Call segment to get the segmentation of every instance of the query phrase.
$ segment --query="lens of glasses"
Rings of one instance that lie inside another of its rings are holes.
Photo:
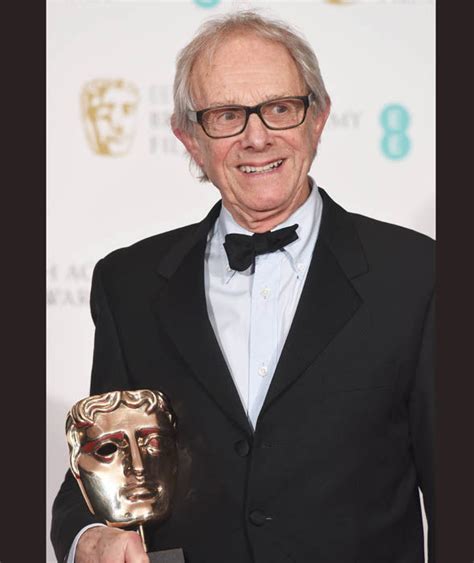
[[[246,118],[246,111],[241,108],[228,106],[209,110],[205,112],[202,117],[202,124],[207,133],[215,137],[232,135],[232,134],[240,132],[244,126]]]
[[[283,100],[276,100],[266,103],[261,108],[261,115],[266,125],[273,128],[282,129],[298,125],[301,123],[304,117],[305,109],[304,101],[297,99],[285,99]]]
[[[273,129],[284,129],[297,126],[303,122],[305,115],[305,105],[302,100],[294,98],[285,98],[287,99],[273,100],[262,105],[260,109],[260,115],[266,126]],[[213,137],[222,137],[229,136],[240,133],[244,129],[246,118],[246,110],[237,106],[227,106],[206,111],[202,116],[202,124],[206,132]]]

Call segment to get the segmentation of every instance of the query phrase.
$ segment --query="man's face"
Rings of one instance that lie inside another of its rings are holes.
[[[121,526],[133,525],[145,522],[163,520],[168,513],[174,488],[177,467],[176,448],[170,423],[164,414],[146,413],[143,407],[137,409],[123,405],[109,413],[99,413],[96,417],[93,425],[85,430],[85,435],[77,462],[80,478],[79,482],[91,510],[112,525]]]
[[[255,113],[250,116],[246,129],[237,136],[221,139],[210,139],[198,124],[194,124],[194,135],[188,135],[175,131],[195,160],[203,169],[211,181],[220,191],[225,205],[240,223],[250,227],[255,222],[271,217],[287,216],[304,202],[309,193],[307,177],[327,115],[321,113],[316,119],[310,107],[303,124],[295,128],[277,131],[268,129]],[[229,37],[217,50],[212,62],[202,59],[196,64],[192,74],[193,94],[196,101],[197,110],[215,106],[233,104],[252,106],[265,101],[281,97],[307,95],[308,91],[291,56],[283,46],[248,35]],[[281,160],[283,164],[267,172],[259,173],[244,172],[242,166],[261,166]]]

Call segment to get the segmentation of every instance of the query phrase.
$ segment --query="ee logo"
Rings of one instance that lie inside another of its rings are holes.
[[[201,7],[206,8],[210,8],[214,7],[221,2],[219,1],[221,0],[194,0],[195,4],[196,4]]]
[[[384,107],[380,115],[380,122],[384,132],[380,145],[383,153],[386,157],[395,160],[404,158],[409,152],[411,147],[411,143],[407,134],[407,130],[410,122],[410,117],[408,111],[404,106],[397,104],[391,104]]]

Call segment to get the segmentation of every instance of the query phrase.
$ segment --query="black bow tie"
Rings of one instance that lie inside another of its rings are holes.
[[[263,233],[256,233],[252,235],[234,234],[229,234],[225,236],[225,241],[224,246],[229,262],[230,267],[234,270],[243,271],[253,264],[257,255],[274,252],[282,248],[288,244],[298,239],[296,232],[297,224],[274,231],[270,231]]]

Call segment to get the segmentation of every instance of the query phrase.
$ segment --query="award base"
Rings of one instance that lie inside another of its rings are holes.
[[[147,554],[151,563],[185,563],[184,554],[182,548],[178,549],[174,549],[157,552],[152,552]]]

